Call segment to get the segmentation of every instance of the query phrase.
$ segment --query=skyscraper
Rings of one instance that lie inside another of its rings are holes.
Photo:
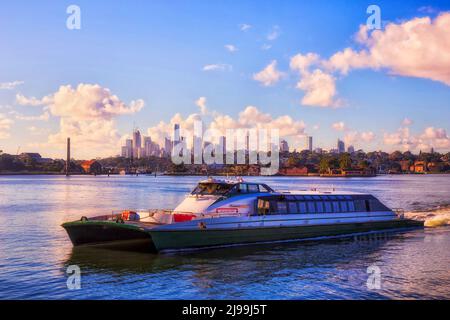
[[[180,125],[178,124],[174,124],[174,130],[173,137],[174,147],[178,142],[182,141],[180,139]]]
[[[312,136],[308,136],[306,137],[307,141],[307,147],[308,151],[312,152],[313,150],[313,138]]]
[[[280,152],[289,152],[289,146],[287,141],[285,140],[281,140],[280,145]]]
[[[172,148],[173,146],[172,142],[169,137],[168,139],[166,136],[164,146],[164,151],[166,156],[170,156],[172,152]]]
[[[337,149],[338,153],[344,153],[345,151],[345,144],[342,140],[338,139],[337,144]]]
[[[139,130],[137,128],[133,133],[133,157],[138,158],[140,157],[142,144],[141,141],[141,135]]]
[[[351,154],[355,152],[355,150],[353,146],[351,145],[347,148],[347,152]]]

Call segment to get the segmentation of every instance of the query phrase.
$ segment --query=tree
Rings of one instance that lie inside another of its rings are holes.
[[[340,155],[339,160],[339,166],[341,170],[347,169],[352,167],[352,161],[350,156],[348,153],[344,153]]]

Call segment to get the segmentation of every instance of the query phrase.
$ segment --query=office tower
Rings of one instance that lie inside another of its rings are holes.
[[[164,146],[164,151],[166,156],[170,156],[172,152],[172,146],[173,146],[172,142],[169,137],[168,139],[166,136]]]
[[[141,139],[141,135],[139,130],[135,130],[133,133],[133,157],[138,158],[140,158],[141,150],[140,150],[142,146]]]
[[[351,154],[355,152],[355,150],[353,146],[351,145],[347,148],[347,152]]]
[[[127,151],[126,152],[126,158],[131,158],[133,154],[133,140],[131,139],[127,139],[126,142],[125,146]]]
[[[307,141],[307,148],[311,153],[313,150],[313,138],[312,136],[308,136],[306,137]]]
[[[174,124],[173,142],[173,144],[174,146],[180,142],[181,141],[180,136],[180,128],[179,124]]]
[[[338,139],[337,144],[337,149],[338,153],[344,153],[345,151],[345,144],[342,140]]]
[[[286,140],[281,140],[280,145],[280,152],[289,152],[289,148],[288,144]]]

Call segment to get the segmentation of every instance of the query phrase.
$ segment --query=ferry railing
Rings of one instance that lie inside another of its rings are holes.
[[[396,214],[398,218],[403,219],[404,219],[405,210],[402,208],[392,208],[391,210]]]

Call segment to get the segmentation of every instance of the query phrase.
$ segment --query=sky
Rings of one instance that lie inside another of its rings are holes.
[[[46,1],[32,2],[19,0],[2,3],[0,13],[0,149],[7,153],[38,152],[44,156],[64,158],[66,137],[71,136],[73,157],[86,159],[120,154],[121,145],[135,127],[158,142],[171,132],[174,122],[189,130],[195,120],[203,120],[206,126],[222,130],[229,128],[277,128],[293,149],[305,149],[305,135],[313,135],[314,147],[335,148],[338,137],[357,149],[393,151],[428,151],[431,147],[442,152],[450,151],[450,5],[447,1],[311,1],[165,1]],[[371,20],[374,12],[366,10],[373,4],[379,7],[380,26]],[[67,8],[74,4],[81,10],[78,17]],[[80,20],[80,29],[67,28],[74,25],[74,17]]]

